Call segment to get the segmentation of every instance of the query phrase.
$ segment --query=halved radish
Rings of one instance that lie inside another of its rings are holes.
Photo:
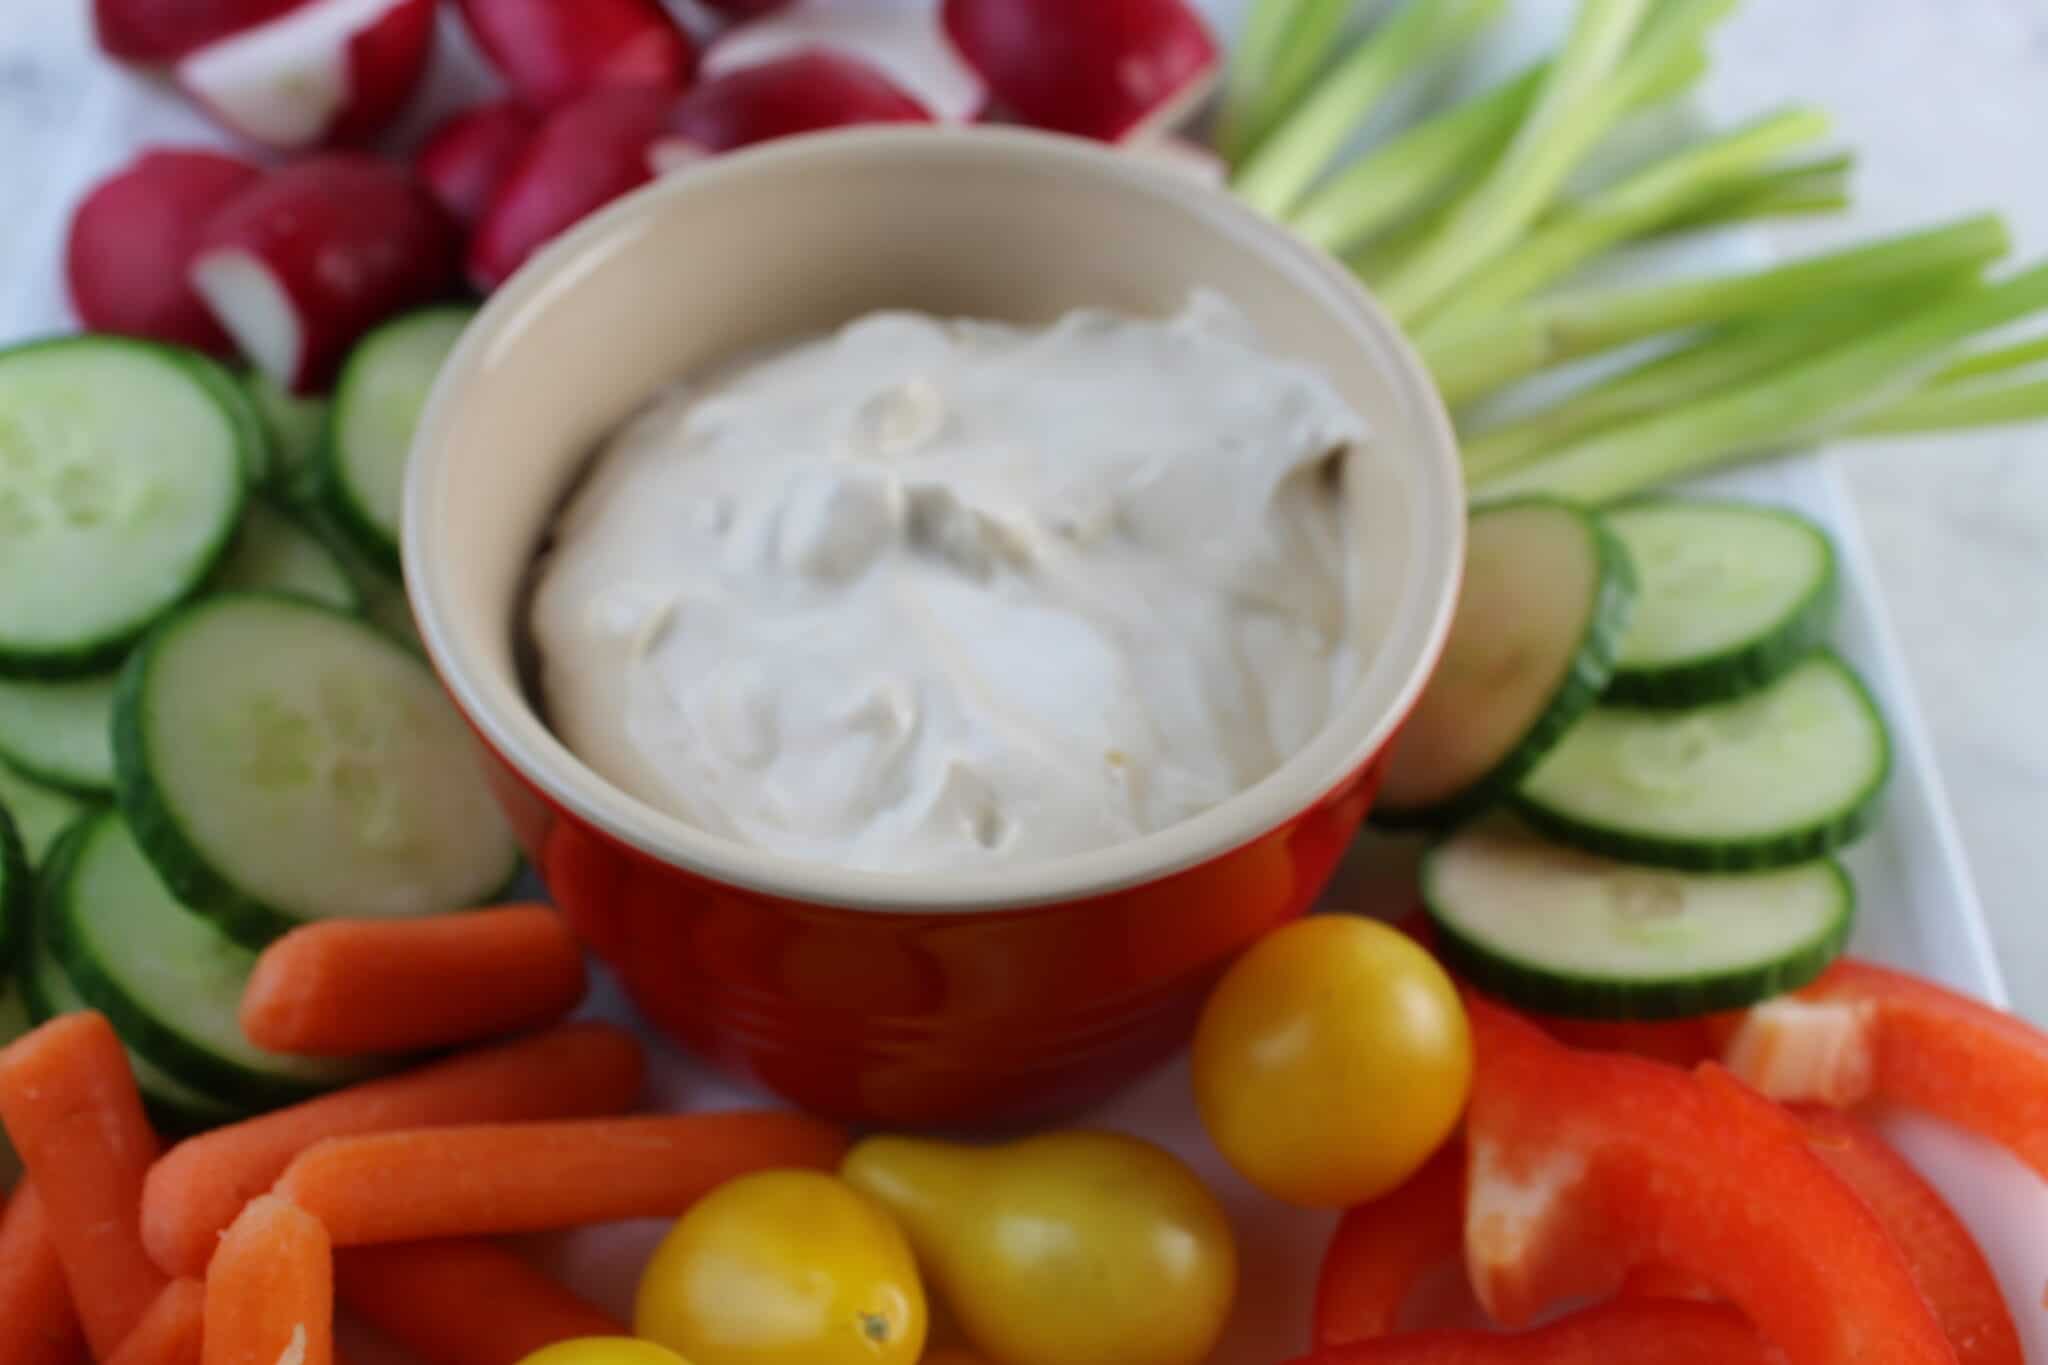
[[[151,149],[95,187],[73,212],[66,245],[66,280],[75,311],[85,328],[172,342],[219,354],[230,353],[232,344],[187,282],[186,271],[204,223],[213,212],[261,178],[260,169],[235,157],[203,149]]]
[[[927,111],[867,63],[820,51],[805,51],[702,82],[678,102],[668,119],[666,131],[649,151],[654,169],[664,174],[707,156],[775,138],[854,124],[882,122],[930,122]]]
[[[493,193],[532,139],[540,120],[515,100],[482,104],[457,113],[440,124],[417,153],[414,162],[416,172],[446,210],[465,229],[473,228],[482,216]]]
[[[285,166],[226,204],[207,221],[190,268],[190,280],[215,317],[257,367],[297,393],[322,387],[356,338],[386,317],[438,297],[454,282],[457,231],[431,195],[402,168],[366,155],[334,152]]]
[[[312,0],[280,17],[195,50],[181,59],[175,69],[176,83],[227,127],[253,140],[284,150],[362,142],[383,130],[395,118],[418,87],[433,46],[434,0]]]
[[[540,107],[559,105],[593,89],[624,86],[653,86],[680,89],[690,78],[697,56],[691,39],[656,0],[460,0],[460,10],[480,48],[521,99]]]
[[[304,0],[139,0],[93,0],[93,22],[99,47],[115,58],[152,64],[173,61],[198,47],[265,22],[306,2]]]
[[[596,209],[648,181],[652,174],[649,151],[677,97],[669,90],[631,87],[595,90],[549,115],[500,183],[470,241],[467,258],[467,276],[486,293],[509,277],[537,248]]]
[[[1107,141],[1124,141],[1169,129],[1192,113],[1212,88],[1222,62],[1217,44],[1201,18],[1182,0],[943,0],[943,24],[956,49],[981,76],[998,101],[1027,124]]]
[[[982,116],[988,104],[988,90],[978,73],[961,58],[946,38],[939,19],[940,0],[926,0],[878,6],[870,0],[799,0],[721,34],[706,48],[700,73],[712,78],[812,49],[854,58],[873,66],[941,122],[971,122]]]

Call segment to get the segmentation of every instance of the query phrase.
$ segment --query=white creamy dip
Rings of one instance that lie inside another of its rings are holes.
[[[713,833],[804,859],[872,870],[972,869],[1094,850],[1158,830],[1222,802],[1272,772],[1321,727],[1358,668],[1336,454],[1364,438],[1364,422],[1314,370],[1262,354],[1247,322],[1221,298],[1200,293],[1168,321],[1080,310],[1043,329],[878,312],[821,338],[676,385],[612,437],[563,511],[538,574],[531,619],[545,703],[558,734],[594,770],[643,801]]]

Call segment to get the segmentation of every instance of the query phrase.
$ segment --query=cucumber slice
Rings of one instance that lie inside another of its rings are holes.
[[[34,1021],[28,1010],[24,993],[4,976],[0,976],[0,1049],[30,1030]],[[0,1192],[11,1188],[22,1173],[21,1164],[4,1128],[0,1128]]]
[[[379,327],[360,341],[347,359],[338,380],[328,429],[322,487],[338,523],[365,553],[395,571],[399,563],[399,524],[404,477],[412,438],[429,391],[443,363],[475,312],[469,307],[440,307],[408,314]]]
[[[169,348],[122,338],[90,336],[29,343],[0,353],[0,583],[0,673],[18,677],[74,677],[112,668],[152,622],[198,589],[227,546],[243,505],[247,435],[234,414],[184,355]]]
[[[1595,702],[1610,680],[1615,649],[1629,617],[1634,587],[1626,553],[1589,512],[1560,500],[1528,499],[1486,506],[1471,515],[1463,587],[1444,656],[1402,731],[1371,815],[1376,824],[1391,827],[1448,825],[1505,797]]]
[[[1549,1014],[1612,1019],[1674,1018],[1743,1007],[1809,982],[1841,952],[1854,920],[1853,884],[1838,863],[1825,858],[1777,870],[1732,875],[1709,875],[1640,867],[1548,842],[1512,820],[1497,818],[1466,826],[1425,855],[1420,886],[1439,952],[1459,975],[1519,1006]]]
[[[1723,501],[1657,497],[1625,505],[1607,512],[1605,522],[1627,549],[1638,579],[1639,595],[1607,699],[1637,705],[1684,706],[1731,697],[1769,683],[1825,641],[1833,617],[1837,584],[1834,550],[1824,531],[1797,515],[1777,509]]]
[[[259,416],[271,452],[266,481],[290,503],[309,503],[317,494],[319,455],[329,411],[326,398],[303,397],[288,392],[261,370],[251,369],[243,374],[240,384]]]
[[[227,937],[213,922],[181,905],[165,886],[116,812],[104,811],[88,817],[49,875],[48,915],[40,922],[54,953],[88,1005],[105,1013],[129,1044],[186,1084],[252,1108],[292,1102],[376,1074],[386,1064],[360,1059],[336,1060],[289,1056],[259,1049],[241,1033],[238,1006],[257,953]]]
[[[10,965],[15,961],[32,909],[33,882],[24,846],[10,815],[0,809],[0,982],[4,982]]]
[[[217,590],[268,590],[294,594],[347,611],[360,611],[363,599],[334,549],[290,515],[259,498],[251,499],[231,550],[213,576],[212,585]]]
[[[1857,837],[1872,821],[1890,765],[1890,744],[1881,716],[1864,686],[1838,658],[1822,650],[1764,688],[1737,698],[1681,711],[1599,706],[1546,758],[1520,789],[1519,804],[1531,824],[1565,842],[1632,861],[1708,871],[1786,866],[1821,856]]]
[[[86,810],[86,801],[26,777],[4,763],[0,763],[0,808],[11,817],[31,866],[40,866],[58,835]]]
[[[517,870],[516,843],[488,791],[471,737],[424,661],[362,619],[308,602],[273,594],[229,594],[188,606],[153,633],[124,670],[115,705],[117,796],[140,842],[178,899],[215,917],[230,934],[254,946],[300,923],[332,916],[390,917],[436,913],[485,903]]]
[[[236,373],[204,353],[182,348],[169,348],[186,363],[232,417],[239,434],[246,478],[251,485],[260,484],[271,476],[275,466],[275,448],[261,410],[250,391]]]
[[[117,674],[108,674],[62,681],[0,679],[0,757],[31,778],[50,786],[92,797],[112,790],[113,768],[110,728],[113,695]]]

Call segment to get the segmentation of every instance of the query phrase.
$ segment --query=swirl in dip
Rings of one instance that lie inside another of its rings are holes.
[[[1200,292],[1166,321],[1079,310],[1042,330],[890,311],[674,386],[608,440],[562,512],[538,567],[530,623],[545,705],[559,737],[598,773],[644,802],[713,833],[799,858],[876,871],[965,870],[1094,850],[1158,830],[1226,800],[1271,773],[1322,726],[1359,667],[1339,456],[1364,438],[1365,423],[1313,369],[1263,354],[1246,321],[1220,298]]]

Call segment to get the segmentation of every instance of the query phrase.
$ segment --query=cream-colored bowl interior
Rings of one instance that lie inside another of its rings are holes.
[[[1341,268],[1216,191],[1128,156],[1069,139],[1010,130],[870,129],[797,139],[681,172],[618,203],[541,254],[491,299],[440,377],[416,441],[407,486],[403,542],[410,594],[430,652],[461,706],[498,751],[565,807],[652,855],[706,875],[801,899],[853,906],[972,909],[1062,899],[1138,882],[1238,846],[1304,810],[1375,753],[1414,699],[1447,630],[1462,554],[1463,496],[1449,425],[1419,365],[1394,328]],[[1249,315],[1270,350],[1317,364],[1376,430],[1352,478],[1362,634],[1377,643],[1360,678],[1316,740],[1261,783],[1195,819],[1120,846],[988,874],[898,876],[801,863],[702,832],[625,795],[580,762],[547,729],[521,690],[513,650],[523,577],[555,506],[598,442],[667,380],[745,349],[818,332],[880,307],[1043,323],[1082,304],[1163,316],[1199,285],[1220,291]]]

